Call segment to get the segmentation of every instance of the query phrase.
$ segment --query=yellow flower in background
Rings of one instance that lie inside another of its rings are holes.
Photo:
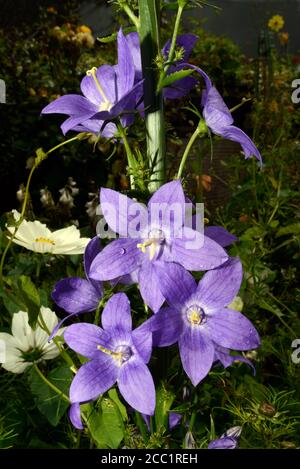
[[[89,27],[85,25],[82,25],[77,27],[77,32],[80,33],[80,32],[83,33],[90,33],[91,35],[92,31]]]
[[[289,33],[287,32],[282,32],[280,33],[279,34],[279,41],[282,46],[284,46],[288,44],[289,38]]]
[[[18,230],[13,240],[14,243],[24,247],[29,250],[42,254],[47,253],[64,255],[83,254],[86,246],[90,240],[89,238],[80,238],[80,231],[73,225],[66,228],[60,229],[52,232],[46,225],[37,220],[33,221],[29,221],[23,220],[19,226]],[[16,222],[20,219],[20,215],[16,210],[12,210]],[[12,236],[15,230],[15,226],[7,226],[7,229]]]
[[[275,32],[279,32],[284,26],[285,22],[283,17],[280,15],[275,15],[268,21],[268,25],[269,29]]]
[[[55,7],[51,6],[47,8],[47,12],[51,14],[57,14],[57,11]]]

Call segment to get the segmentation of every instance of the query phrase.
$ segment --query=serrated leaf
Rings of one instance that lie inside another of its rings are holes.
[[[96,444],[97,448],[102,449],[108,448],[117,449],[124,437],[124,426],[121,414],[116,403],[111,399],[107,398],[103,398],[97,407],[91,410],[87,417],[87,424],[91,434]]]
[[[185,78],[195,72],[193,71],[195,70],[181,70],[170,74],[165,77],[161,84],[161,88],[167,87],[180,80],[184,78]]]
[[[39,410],[47,419],[52,426],[57,426],[60,420],[65,413],[70,404],[54,391],[43,381],[34,368],[32,368],[28,374],[31,392],[34,395],[36,404]],[[69,366],[65,364],[49,372],[47,379],[51,382],[64,393],[68,395],[69,389],[73,376]]]
[[[29,325],[34,327],[36,323],[40,309],[41,304],[40,301],[40,297],[38,291],[33,283],[29,277],[22,275],[18,278],[17,283],[18,291],[18,295],[24,304],[28,313],[29,321]]]

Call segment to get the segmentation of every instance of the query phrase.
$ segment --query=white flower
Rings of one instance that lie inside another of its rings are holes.
[[[84,252],[86,246],[90,240],[89,238],[80,238],[80,232],[74,225],[51,232],[47,226],[39,221],[29,221],[23,220],[19,227],[13,242],[30,250],[40,253],[63,254],[67,255],[80,254]],[[20,215],[16,210],[12,210],[16,222],[20,219]],[[7,226],[8,231],[13,234],[16,228],[12,226]]]
[[[30,327],[28,321],[28,312],[19,311],[13,315],[12,324],[12,335],[7,333],[0,333],[0,342],[4,345],[2,353],[3,359],[2,367],[8,371],[15,373],[22,373],[27,368],[33,364],[45,360],[52,359],[58,356],[60,352],[54,342],[48,343],[49,334],[41,328],[38,321],[35,331]],[[48,308],[42,306],[39,313],[48,329],[51,332],[58,323],[58,319],[55,313]],[[65,328],[61,328],[56,335],[61,335]]]

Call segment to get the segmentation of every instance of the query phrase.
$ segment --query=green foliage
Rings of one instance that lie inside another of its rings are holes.
[[[95,406],[91,405],[87,405],[86,414],[86,420],[89,430],[97,448],[118,448],[124,437],[124,433],[125,429],[124,425],[124,421],[127,417],[124,411],[124,407],[119,400],[116,393],[110,393],[115,398],[101,398]]]
[[[47,419],[49,423],[54,426],[57,426],[69,406],[69,404],[58,394],[47,385],[36,372],[35,368],[31,368],[28,374],[28,378],[31,391],[33,395],[38,409]],[[48,380],[64,393],[68,394],[69,389],[72,378],[72,373],[67,365],[64,364],[50,371],[47,376]]]

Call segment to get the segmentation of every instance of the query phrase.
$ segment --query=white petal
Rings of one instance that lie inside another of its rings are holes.
[[[33,364],[29,362],[23,362],[22,360],[16,361],[10,360],[12,361],[7,361],[6,363],[2,365],[2,369],[3,368],[8,371],[19,374],[19,373],[23,373],[25,370],[27,368]]]
[[[42,358],[46,360],[55,358],[56,357],[60,354],[60,352],[57,346],[53,343],[46,345],[43,350],[43,356]]]
[[[20,345],[21,350],[27,351],[35,346],[34,339],[34,332],[28,323],[28,312],[19,311],[13,315],[12,324],[12,334],[16,340]]]
[[[55,313],[50,309],[43,306],[42,306],[40,310],[40,315],[45,323],[46,326],[49,332],[43,330],[41,326],[40,325],[41,323],[38,319],[38,324],[35,331],[34,330],[35,342],[35,346],[41,349],[43,349],[46,344],[47,346],[49,336],[54,328],[57,324],[58,323],[58,319]]]

